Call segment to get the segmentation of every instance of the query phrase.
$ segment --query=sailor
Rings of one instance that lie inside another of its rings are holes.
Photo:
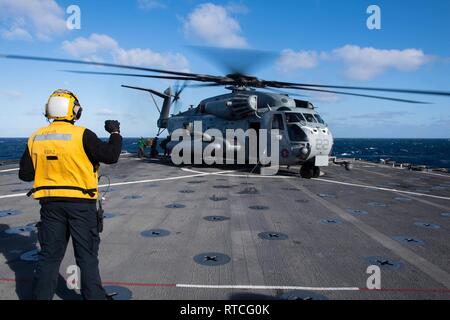
[[[143,158],[145,154],[145,148],[147,144],[144,138],[143,137],[140,137],[139,141],[138,139],[138,156],[139,158]]]
[[[110,133],[109,142],[103,142],[90,130],[73,124],[81,118],[82,108],[75,94],[66,90],[56,90],[50,97],[45,108],[45,116],[52,121],[48,126],[40,128],[29,138],[27,147],[20,161],[19,178],[24,181],[34,181],[33,189],[29,192],[41,205],[40,215],[41,219],[37,226],[38,230],[38,240],[41,248],[37,265],[34,273],[32,299],[51,300],[55,292],[60,267],[70,236],[72,239],[76,263],[81,270],[81,294],[83,299],[102,300],[108,298],[102,285],[99,270],[98,252],[100,240],[99,233],[99,220],[97,208],[99,166],[100,162],[108,164],[117,163],[121,152],[122,140],[119,121],[113,120],[105,120],[105,130]]]
[[[150,157],[153,158],[157,157],[158,155],[158,149],[157,151],[158,143],[158,137],[155,137],[152,141],[151,149],[150,153]]]

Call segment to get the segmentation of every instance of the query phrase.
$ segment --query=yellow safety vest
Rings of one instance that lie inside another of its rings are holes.
[[[67,122],[55,121],[48,126],[41,128],[30,137],[28,141],[28,148],[33,164],[35,172],[34,188],[30,191],[35,199],[47,197],[63,197],[87,199],[97,199],[98,195],[98,174],[96,169],[90,161],[85,152],[83,145],[83,135],[85,128],[76,126]]]

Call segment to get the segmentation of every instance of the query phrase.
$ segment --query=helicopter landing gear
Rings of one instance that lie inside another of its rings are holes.
[[[301,177],[306,179],[317,178],[320,176],[320,167],[312,165],[313,164],[304,164],[303,166],[302,164],[300,171],[300,175]]]
[[[305,164],[301,166],[300,172],[300,176],[303,178],[307,179],[311,179],[312,178],[314,173],[313,170],[313,166],[308,164]]]
[[[320,168],[321,167],[315,166],[313,168],[313,178],[319,178],[320,176]]]

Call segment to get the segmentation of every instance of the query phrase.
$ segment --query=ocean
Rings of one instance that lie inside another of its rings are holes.
[[[416,165],[425,165],[431,168],[450,168],[450,139],[365,139],[343,138],[336,138],[333,150],[333,155],[338,157],[347,158],[358,158],[379,163],[380,159],[389,159],[398,162],[415,164]],[[0,138],[0,162],[6,160],[16,160],[20,158],[26,146],[27,138]],[[137,152],[137,142],[138,138],[124,138],[123,143],[123,150],[133,153]]]

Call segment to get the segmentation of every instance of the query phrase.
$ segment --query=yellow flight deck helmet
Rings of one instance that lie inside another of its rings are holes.
[[[82,108],[79,103],[78,99],[75,94],[67,90],[59,89],[52,93],[46,105],[45,112],[45,116],[49,119],[61,120],[74,121],[80,119],[82,111]]]

